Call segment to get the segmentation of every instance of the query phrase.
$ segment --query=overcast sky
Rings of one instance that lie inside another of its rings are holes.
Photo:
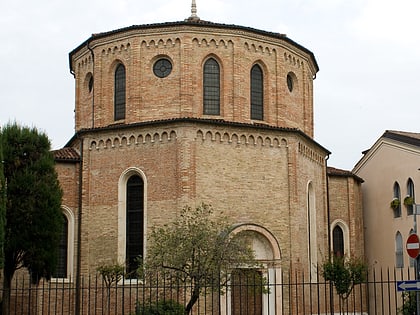
[[[420,0],[267,0],[197,0],[198,15],[201,19],[213,22],[247,26],[263,30],[284,33],[290,38],[313,52],[317,60],[320,70],[314,83],[315,131],[315,140],[332,153],[329,160],[330,166],[351,170],[361,156],[362,151],[369,148],[387,130],[396,130],[420,132],[420,17]],[[55,149],[63,147],[74,134],[74,77],[69,73],[68,53],[94,33],[104,32],[136,24],[182,21],[191,15],[191,0],[70,0],[15,0],[0,2],[0,97],[0,124],[15,120],[24,125],[34,126],[47,133]]]

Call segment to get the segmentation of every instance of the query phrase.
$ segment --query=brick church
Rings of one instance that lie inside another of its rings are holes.
[[[124,263],[128,272],[136,267],[135,257],[147,255],[147,237],[151,227],[169,222],[185,205],[211,204],[216,211],[228,216],[238,231],[246,232],[252,241],[257,258],[262,262],[271,281],[280,283],[282,271],[301,270],[315,279],[318,265],[333,251],[349,255],[363,256],[363,225],[361,211],[361,179],[349,172],[328,167],[327,163],[330,152],[314,139],[314,80],[319,69],[314,54],[285,35],[241,26],[214,23],[202,20],[197,16],[194,0],[191,15],[185,21],[132,26],[93,35],[69,53],[70,69],[75,81],[75,133],[64,148],[54,151],[59,179],[64,191],[62,210],[66,221],[57,278],[71,279],[84,275],[94,274],[99,263],[114,262]]]

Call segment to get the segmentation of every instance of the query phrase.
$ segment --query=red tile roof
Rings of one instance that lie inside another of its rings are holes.
[[[56,150],[53,150],[52,152],[56,161],[67,162],[76,162],[80,161],[80,156],[79,154],[74,148],[70,147],[64,147],[64,148]]]

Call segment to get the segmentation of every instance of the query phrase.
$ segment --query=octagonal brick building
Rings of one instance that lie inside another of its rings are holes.
[[[151,227],[170,222],[185,205],[193,206],[203,203],[212,204],[216,214],[227,215],[238,230],[250,235],[257,256],[266,267],[266,272],[272,281],[281,282],[280,271],[301,270],[315,278],[317,265],[327,256],[330,246],[327,183],[327,159],[330,152],[314,140],[313,81],[319,69],[313,53],[284,35],[241,26],[212,23],[192,17],[184,21],[133,26],[93,35],[69,53],[70,68],[75,80],[75,134],[64,148],[55,152],[59,179],[64,191],[63,210],[69,227],[67,248],[59,277],[74,277],[95,273],[99,263],[115,261],[125,264],[128,272],[136,267],[134,257],[147,255],[147,237]]]

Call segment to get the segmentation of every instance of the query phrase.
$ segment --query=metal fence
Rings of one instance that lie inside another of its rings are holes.
[[[203,314],[265,315],[302,314],[396,314],[411,315],[415,306],[415,293],[397,291],[397,282],[415,278],[412,270],[379,270],[371,270],[366,281],[355,286],[348,299],[342,300],[338,297],[333,285],[319,278],[315,281],[308,280],[305,274],[300,272],[280,273],[280,277],[273,277],[271,272],[264,273],[264,277],[254,278],[247,276],[231,277],[219,285],[205,285],[201,287],[200,297],[194,305],[190,314],[194,315]],[[15,277],[12,285],[9,315],[38,314],[75,314],[79,315],[96,314],[100,315],[121,314],[133,315],[148,314],[159,314],[172,315],[185,314],[184,309],[190,300],[193,288],[185,283],[154,279],[139,280],[135,279],[122,279],[107,286],[100,275],[82,277],[79,281],[64,280],[60,281],[42,281],[37,285],[31,285],[26,277]]]

